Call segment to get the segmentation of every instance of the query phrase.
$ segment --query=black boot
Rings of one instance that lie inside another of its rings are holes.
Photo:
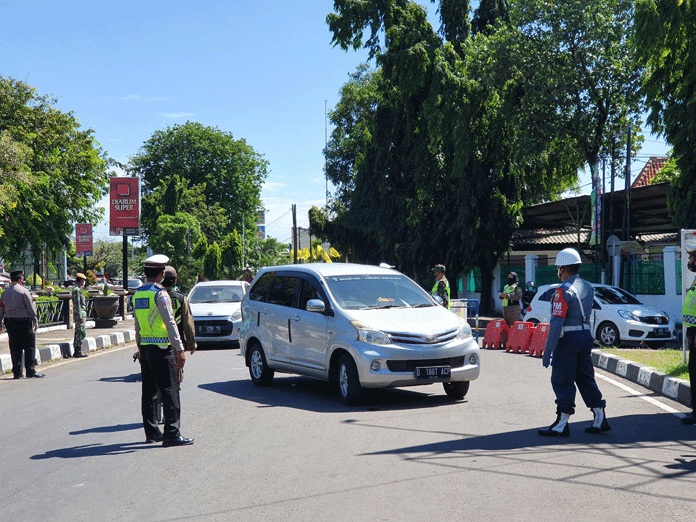
[[[547,436],[556,437],[560,436],[565,437],[569,437],[570,435],[568,422],[569,420],[570,414],[558,412],[556,421],[553,424],[546,428],[537,430],[540,436]]]
[[[606,418],[604,407],[595,407],[590,409],[592,410],[594,417],[594,423],[590,426],[585,428],[585,432],[590,433],[599,434],[611,430]]]
[[[687,414],[681,419],[681,423],[687,425],[689,425],[696,424],[696,412],[692,412]]]

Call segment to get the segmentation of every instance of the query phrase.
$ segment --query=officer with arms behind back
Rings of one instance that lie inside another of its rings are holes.
[[[88,355],[82,352],[82,343],[86,336],[86,331],[85,327],[86,319],[86,300],[83,291],[86,281],[86,276],[81,273],[77,273],[75,277],[75,285],[72,291],[73,315],[75,333],[73,343],[73,357],[78,358],[87,357]]]
[[[550,327],[543,356],[543,367],[548,367],[553,354],[551,382],[556,397],[557,411],[557,419],[550,427],[538,430],[540,436],[570,436],[568,420],[575,411],[576,384],[584,403],[594,414],[594,423],[584,430],[589,433],[601,433],[611,430],[604,412],[606,403],[595,381],[594,370],[591,359],[592,341],[589,324],[594,298],[594,289],[589,283],[577,275],[581,262],[580,254],[574,249],[566,248],[557,254],[556,263],[558,276],[563,283],[555,292],[551,305]]]
[[[696,352],[695,348],[696,336],[696,277],[687,290],[684,300],[682,312],[682,318],[684,326],[686,326],[686,344],[689,351],[688,371],[690,383],[692,412],[681,419],[682,424],[696,424]],[[687,267],[689,271],[696,272],[696,240],[691,240],[694,242],[686,242],[685,249],[689,257]]]
[[[432,270],[436,279],[436,281],[431,291],[431,295],[438,296],[443,300],[442,305],[448,309],[450,309],[450,286],[445,274],[445,266],[441,264],[437,264]]]
[[[189,303],[185,295],[174,288],[177,281],[177,273],[174,267],[167,265],[165,268],[165,275],[162,284],[167,291],[171,299],[176,324],[181,338],[186,350],[192,354],[196,351],[195,330],[195,324],[190,309]]]
[[[165,274],[165,266],[169,258],[163,255],[154,255],[144,261],[144,270],[147,280],[146,284],[139,288],[133,297],[136,337],[142,376],[142,391],[141,408],[147,443],[162,441],[164,447],[193,444],[193,439],[183,437],[179,431],[180,423],[179,370],[183,370],[185,362],[185,352],[175,320],[170,297],[161,284]],[[164,434],[159,429],[155,412],[156,396],[158,389],[162,398],[165,423]]]

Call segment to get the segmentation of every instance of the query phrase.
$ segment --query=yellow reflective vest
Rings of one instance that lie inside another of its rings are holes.
[[[165,291],[162,287],[156,285],[156,283],[147,283],[137,290],[133,297],[134,313],[138,322],[141,345],[171,345],[166,326],[161,316],[155,299],[158,292]]]
[[[684,325],[691,327],[696,327],[696,277],[690,288],[687,289],[682,310],[682,320]]]

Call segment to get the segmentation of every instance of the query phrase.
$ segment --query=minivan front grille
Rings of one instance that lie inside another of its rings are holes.
[[[432,335],[412,334],[401,332],[385,332],[389,337],[393,343],[400,344],[412,344],[431,345],[445,343],[450,341],[456,337],[458,330],[454,329]]]
[[[459,357],[435,359],[407,360],[387,360],[387,367],[390,372],[412,372],[418,367],[449,366],[452,368],[459,368],[464,366],[464,356],[459,356]]]

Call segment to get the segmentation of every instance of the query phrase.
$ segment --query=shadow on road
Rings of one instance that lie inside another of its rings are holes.
[[[91,428],[84,429],[82,430],[69,432],[70,435],[80,435],[90,433],[110,433],[133,430],[142,429],[143,426],[142,423],[134,423],[130,424],[121,424],[113,426],[103,426]]]
[[[31,460],[38,460],[54,458],[62,458],[67,459],[99,456],[116,455],[130,453],[140,449],[151,448],[160,448],[161,444],[147,444],[143,442],[137,443],[109,444],[106,445],[94,444],[84,445],[47,451],[43,454],[31,456]]]
[[[141,381],[141,373],[139,372],[133,374],[121,376],[109,377],[103,377],[97,380],[101,382],[122,382],[126,383],[139,382]]]
[[[441,394],[402,388],[363,390],[363,398],[359,406],[346,406],[340,403],[336,393],[328,382],[297,376],[276,376],[272,385],[268,387],[255,386],[250,380],[238,380],[201,384],[199,388],[242,400],[255,402],[264,407],[287,407],[322,413],[344,412],[359,409],[363,411],[387,411],[452,405],[453,401],[447,397],[441,387],[432,389],[439,389]]]

